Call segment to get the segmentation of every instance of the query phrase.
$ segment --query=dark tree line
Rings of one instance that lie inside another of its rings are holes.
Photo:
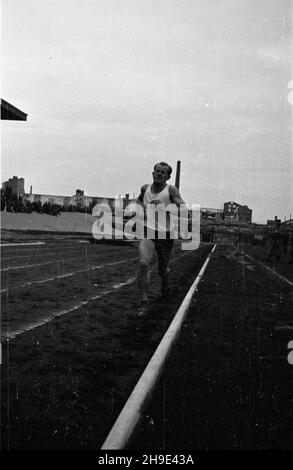
[[[47,202],[43,203],[40,201],[36,201],[32,202],[24,199],[20,196],[13,194],[11,188],[8,187],[4,189],[1,189],[1,211],[4,211],[18,213],[29,213],[36,212],[42,214],[47,214],[56,216],[62,212],[66,212],[91,213],[95,203],[91,202],[88,207],[80,205],[62,205],[51,202]]]

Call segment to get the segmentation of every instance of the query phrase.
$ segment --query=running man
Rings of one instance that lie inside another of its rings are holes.
[[[156,250],[158,257],[158,271],[162,281],[161,290],[163,298],[167,298],[169,291],[169,284],[168,279],[170,270],[169,269],[170,254],[174,244],[174,241],[171,236],[172,228],[172,219],[169,214],[165,212],[165,224],[161,224],[156,218],[149,217],[149,211],[147,211],[147,220],[145,229],[150,229],[153,234],[152,239],[148,238],[145,230],[144,238],[140,241],[139,248],[139,275],[138,275],[141,298],[141,307],[138,313],[141,317],[147,313],[148,301],[148,289],[151,273],[150,264]],[[143,185],[137,202],[142,205],[146,209],[150,204],[156,206],[160,203],[160,208],[165,207],[172,203],[179,207],[186,204],[181,197],[178,189],[174,186],[167,184],[172,172],[172,168],[166,161],[155,164],[153,174],[153,183]]]

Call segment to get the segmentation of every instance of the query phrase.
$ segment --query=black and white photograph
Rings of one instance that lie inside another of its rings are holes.
[[[278,461],[293,448],[293,188],[292,117],[293,102],[292,35],[293,5],[285,0],[1,0],[1,450],[8,458],[18,452],[51,454],[57,462],[57,450],[75,458],[91,456],[94,467],[102,464],[127,467],[168,464],[194,466],[215,456],[215,463],[233,456],[236,464],[256,451],[277,451]]]

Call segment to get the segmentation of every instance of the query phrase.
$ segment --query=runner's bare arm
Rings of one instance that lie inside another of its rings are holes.
[[[170,198],[172,203],[176,204],[177,207],[185,207],[187,208],[185,201],[183,200],[177,187],[170,185],[169,188],[169,192]],[[188,212],[187,217],[189,230],[191,230],[192,213],[189,209]],[[185,219],[184,218],[183,214],[180,215],[181,219]],[[173,210],[169,211],[174,214]]]
[[[137,199],[138,204],[141,204],[139,205],[144,206],[143,201],[144,195],[148,185],[146,184],[141,187],[141,191],[140,194]]]
[[[183,205],[185,206],[186,204],[184,200],[182,198],[177,187],[170,185],[169,188],[169,192],[170,198],[172,203],[176,204],[178,206]]]

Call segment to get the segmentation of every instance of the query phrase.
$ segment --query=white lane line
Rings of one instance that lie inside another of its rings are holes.
[[[35,284],[41,284],[68,277],[71,277],[77,274],[85,272],[97,270],[109,266],[113,266],[115,265],[124,263],[137,259],[137,257],[134,257],[126,259],[110,263],[104,263],[100,265],[93,266],[93,267],[80,270],[51,277],[52,278],[45,278],[41,280],[38,280],[25,283],[18,286],[15,286],[8,288],[0,290],[0,293],[6,292],[10,290],[14,290],[23,288],[31,286]]]
[[[59,259],[52,261],[47,261],[43,263],[39,263],[35,264],[18,266],[13,266],[0,269],[0,272],[3,272],[13,270],[22,269],[40,266],[49,264],[58,263],[62,262],[67,261],[75,260],[80,258],[84,256],[79,256],[81,257]],[[1,290],[0,292],[4,292],[7,290]],[[188,253],[189,252],[185,253],[188,254]]]
[[[25,248],[24,248],[17,250],[15,248],[12,250],[5,250],[5,254],[10,254],[18,256],[17,253],[21,253],[22,254],[26,253],[28,257],[31,254],[37,253],[41,253],[40,254],[48,252],[48,251],[57,250],[60,248],[58,247],[52,247],[48,248],[48,245],[44,247]],[[72,249],[74,247],[69,247],[65,245],[63,245],[60,249],[60,251],[62,247],[65,251],[66,248],[70,248]]]
[[[23,333],[27,332],[52,321],[52,320],[65,314],[70,313],[87,305],[92,301],[100,299],[100,298],[113,292],[116,290],[121,288],[132,283],[136,280],[136,276],[135,278],[131,278],[124,282],[117,285],[112,285],[112,289],[105,291],[98,295],[90,297],[88,300],[80,302],[77,304],[67,309],[58,312],[52,313],[45,318],[37,322],[28,325],[22,329],[17,329],[11,332],[7,333],[7,335],[2,337],[3,340],[9,341],[13,339],[17,336]]]
[[[77,256],[73,258],[62,258],[55,260],[51,261],[47,261],[43,263],[39,263],[27,265],[17,266],[11,266],[4,268],[3,268],[0,270],[1,272],[13,270],[29,268],[46,265],[48,264],[59,263],[70,261],[73,261],[84,257],[82,256]]]
[[[21,243],[8,243],[0,244],[0,248],[2,247],[17,246],[21,246],[38,245],[45,245],[45,242],[30,242],[26,243],[25,242]]]
[[[41,242],[37,245],[41,246],[30,246],[31,244],[26,244],[24,245],[20,244],[12,245],[11,244],[11,249],[4,250],[8,252],[13,252],[19,245],[19,251],[32,250],[40,249],[43,251],[53,248],[55,249],[62,248],[72,247],[77,247],[81,244],[90,244],[91,247],[96,248],[104,248],[105,246],[113,248],[119,248],[123,247],[122,245],[98,244],[90,243],[88,240],[80,241],[67,240],[67,242],[56,242],[53,240],[49,240],[45,243]],[[2,244],[0,247],[5,247],[9,248],[10,245],[6,245]],[[27,245],[27,248],[24,246]]]
[[[10,256],[3,258],[2,256],[1,260],[7,259],[11,259],[28,257],[33,256],[47,256],[54,252],[57,254],[58,253],[62,252],[66,255],[66,252],[73,252],[85,249],[82,246],[78,247],[74,247],[66,245],[59,247],[54,245],[52,248],[45,248],[40,251],[37,251],[32,249],[22,250],[21,253],[27,252],[27,254],[18,255],[14,256]],[[90,250],[88,246],[85,251],[92,253],[96,253],[105,252],[105,249],[97,248],[97,245],[89,245],[94,249]],[[111,251],[107,245],[107,252],[112,252],[112,250],[117,251],[119,247],[121,252],[121,246],[111,246]]]
[[[0,270],[1,272],[13,270],[20,269],[29,268],[39,266],[55,263],[57,262],[55,261],[46,261],[48,262],[33,264],[29,265],[25,265],[13,267],[9,267],[3,268]]]
[[[293,282],[292,282],[285,277],[279,274],[274,270],[266,265],[260,261],[255,259],[251,256],[247,254],[244,252],[241,253],[253,261],[257,263],[267,270],[272,274],[279,278],[281,280],[287,283],[291,286],[293,287]]]
[[[181,328],[188,311],[192,299],[198,284],[202,278],[205,270],[209,262],[211,253],[215,250],[216,244],[207,257],[198,275],[189,290],[173,319],[168,329],[152,357],[132,392],[101,448],[102,450],[123,449],[127,443],[138,421],[142,414],[147,399],[150,395],[159,377],[168,356],[180,333]]]
[[[25,258],[41,256],[41,257],[46,256],[52,256],[60,254],[61,250],[55,251],[54,253],[51,249],[50,252],[51,253],[37,252],[33,252],[25,255],[21,255],[6,257],[1,257],[2,260],[12,260],[18,258]],[[82,248],[81,246],[80,248],[76,248],[71,250],[71,252],[78,252],[83,249]],[[65,254],[67,253],[62,253]]]
[[[125,286],[131,284],[136,281],[137,277],[137,276],[131,278],[124,282],[117,284],[113,285],[111,290],[106,291],[85,301],[80,302],[74,306],[66,310],[62,310],[62,311],[49,314],[46,318],[34,323],[30,324],[22,329],[17,329],[2,336],[1,335],[1,339],[9,341],[19,335],[26,332],[43,325],[49,322],[55,318],[71,312],[80,308],[87,304],[91,301],[96,300]],[[173,259],[171,263],[180,258],[191,253],[187,251],[183,254]]]
[[[76,247],[68,247],[56,248],[52,249],[46,248],[44,250],[40,251],[30,251],[29,253],[20,255],[4,257],[1,257],[2,260],[13,260],[17,258],[24,258],[50,256],[62,254],[65,255],[71,253],[76,253],[80,252],[82,254],[90,254],[91,256],[95,256],[95,254],[100,254],[103,250],[98,251],[95,249],[91,250],[90,251],[88,247],[84,247],[80,246],[78,247],[74,246]]]

